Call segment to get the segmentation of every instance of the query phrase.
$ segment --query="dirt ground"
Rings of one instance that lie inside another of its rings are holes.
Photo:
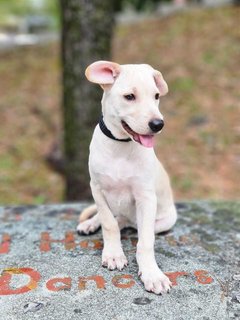
[[[235,199],[239,197],[240,166],[240,71],[239,67],[240,57],[240,31],[239,24],[240,8],[227,7],[218,9],[196,10],[191,12],[178,14],[161,20],[155,18],[130,25],[117,26],[113,43],[113,60],[122,63],[148,63],[161,70],[169,85],[170,93],[161,100],[161,110],[165,117],[166,126],[157,143],[156,152],[168,171],[171,178],[176,199],[206,198],[211,199]],[[60,93],[61,95],[59,50],[57,44],[46,47],[27,48],[8,53],[0,53],[0,73],[1,77],[0,94],[0,204],[39,203],[62,202],[63,180],[48,168],[44,160],[44,156],[61,130]]]

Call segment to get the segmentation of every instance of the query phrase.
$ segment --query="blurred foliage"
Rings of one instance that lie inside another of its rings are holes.
[[[1,9],[0,13],[3,15],[4,14],[23,15],[30,14],[38,13],[38,12],[50,14],[50,15],[54,15],[58,13],[58,0],[43,0],[39,1],[29,0],[1,0],[1,4],[0,5]]]
[[[41,14],[49,16],[53,19],[54,23],[55,26],[59,26],[59,0],[43,0],[39,2],[35,0],[1,0],[0,7],[0,17],[1,23],[4,23],[4,21],[8,21],[9,17],[15,16],[20,17],[24,17],[28,15],[36,15]]]
[[[239,69],[240,35],[239,20],[240,8],[233,6],[216,8],[195,9],[188,12],[175,14],[163,19],[154,18],[129,25],[122,25],[117,30],[113,47],[113,60],[123,64],[131,62],[148,63],[162,71],[168,83],[170,91],[168,96],[162,98],[162,109],[166,122],[166,127],[161,134],[158,147],[156,151],[167,170],[172,180],[176,198],[180,199],[201,198],[239,198],[240,165],[239,86]]]
[[[1,0],[0,7],[0,16],[1,24],[10,20],[8,19],[13,16],[22,17],[29,15],[43,14],[51,17],[54,23],[54,26],[60,28],[60,9],[59,2],[62,0]],[[115,12],[119,12],[128,7],[135,9],[137,11],[152,11],[156,9],[157,5],[161,2],[169,2],[173,0],[113,0]]]
[[[11,23],[13,17],[25,17],[31,15],[45,15],[50,17],[52,21],[53,28],[60,28],[60,7],[59,2],[62,0],[1,0],[0,7],[0,24],[3,25],[6,23]],[[125,8],[130,7],[138,11],[153,11],[157,6],[161,2],[168,2],[172,0],[113,0],[115,12],[119,12]]]
[[[172,0],[112,0],[114,1],[115,11],[120,11],[124,8],[127,7],[131,7],[138,11],[149,10],[154,10],[159,3],[162,2],[168,2]]]
[[[1,17],[4,17],[10,15],[15,15],[20,16],[33,13],[34,11],[34,7],[32,6],[32,2],[29,0],[19,0],[21,1],[13,0],[1,0],[1,4],[0,13]]]
[[[10,15],[24,16],[30,14],[43,13],[51,16],[58,20],[59,14],[59,0],[43,0],[39,1],[33,0],[1,0],[0,9],[0,18]],[[168,2],[172,0],[112,0],[114,3],[114,7],[117,12],[128,6],[132,7],[138,11],[153,9],[157,6],[158,3],[163,2]]]
[[[44,161],[44,157],[47,153],[60,130],[61,116],[59,107],[60,105],[60,72],[59,49],[57,45],[52,45],[24,48],[7,52],[0,52],[0,71],[3,81],[1,82],[0,91],[0,113],[1,117],[0,136],[0,204],[15,203],[30,203],[39,204],[47,202],[59,202],[63,193],[63,182],[60,176],[49,169]]]

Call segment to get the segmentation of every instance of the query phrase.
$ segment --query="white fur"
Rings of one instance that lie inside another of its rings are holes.
[[[153,148],[147,148],[134,141],[128,142],[115,141],[105,136],[97,125],[94,132],[90,147],[89,165],[92,192],[98,211],[97,215],[79,224],[77,229],[81,232],[88,233],[96,230],[101,224],[103,233],[104,245],[102,256],[102,264],[110,269],[121,269],[128,264],[120,242],[120,229],[128,225],[137,227],[139,237],[136,256],[139,268],[139,273],[146,289],[157,294],[169,291],[171,282],[158,267],[154,255],[154,245],[155,233],[168,230],[175,224],[177,216],[168,176],[155,154]],[[125,121],[134,131],[140,134],[151,134],[148,124],[151,119],[164,119],[159,110],[159,100],[154,99],[157,92],[161,95],[166,93],[167,86],[161,74],[148,65],[118,65],[114,63],[113,84],[97,82],[104,88],[102,107],[105,124],[115,137],[120,139],[129,138],[129,134],[122,127],[121,120]],[[136,96],[136,101],[127,101],[123,96],[134,92]],[[92,75],[90,80],[94,82],[94,75],[91,69],[87,71]],[[163,94],[161,93],[162,88],[165,90]],[[158,81],[153,77],[158,76]]]

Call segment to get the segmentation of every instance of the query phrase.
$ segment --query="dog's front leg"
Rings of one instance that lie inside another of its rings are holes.
[[[142,280],[147,291],[151,291],[157,294],[170,291],[171,283],[170,281],[159,268],[156,262],[154,252],[154,244],[155,238],[154,229],[157,206],[157,200],[154,191],[145,191],[136,201],[137,216],[138,236],[137,252],[136,256],[139,268],[139,274]]]
[[[91,182],[91,186],[93,197],[97,206],[100,220],[102,228],[104,244],[102,255],[102,265],[106,267],[111,270],[117,269],[122,270],[124,266],[126,266],[128,262],[125,256],[121,245],[120,232],[117,220],[114,217],[99,186]]]

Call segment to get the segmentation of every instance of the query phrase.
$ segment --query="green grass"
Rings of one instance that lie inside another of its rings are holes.
[[[180,78],[176,78],[172,83],[171,90],[172,90],[176,92],[178,91],[183,92],[191,92],[196,84],[195,83],[193,79],[189,77],[178,77]]]
[[[52,27],[55,29],[59,29],[59,22],[60,18],[59,1],[57,0],[47,0],[43,1],[43,7],[37,7],[33,5],[33,1],[29,0],[1,0],[0,9],[0,27],[8,26],[12,24],[13,17],[20,18],[24,17],[28,15],[46,15],[52,18],[53,23]]]
[[[240,117],[239,104],[240,93],[239,88],[240,83],[239,72],[240,33],[239,22],[240,9],[235,7],[226,7],[213,9],[196,10],[182,14],[178,14],[161,20],[157,19],[128,26],[121,26],[117,31],[114,43],[114,59],[123,63],[139,61],[151,64],[162,72],[169,85],[169,94],[162,99],[161,109],[166,121],[166,125],[158,143],[159,149],[159,156],[172,178],[176,197],[181,199],[202,198],[222,198],[226,199],[239,197],[238,184],[240,177],[239,144],[240,138],[239,121]]]

